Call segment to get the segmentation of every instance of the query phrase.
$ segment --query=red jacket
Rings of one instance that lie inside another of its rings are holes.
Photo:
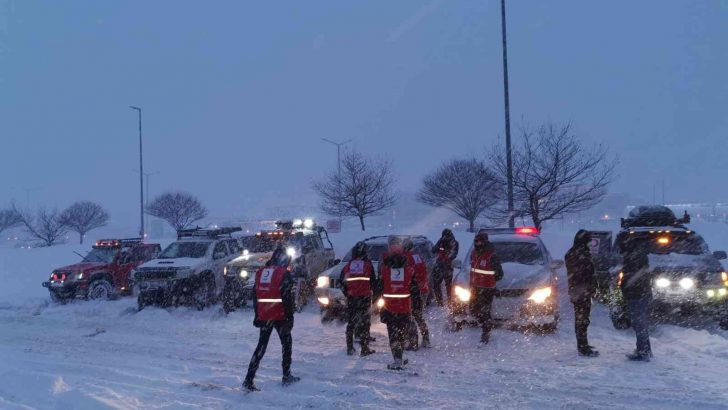
[[[347,297],[371,297],[373,293],[372,290],[372,280],[374,277],[374,269],[372,263],[367,259],[352,259],[342,270],[342,277],[345,293]]]
[[[488,249],[479,254],[475,251],[472,252],[471,259],[470,283],[472,288],[495,288],[497,279],[496,276],[496,272],[499,268],[496,264],[494,258],[494,252],[492,249]]]
[[[283,266],[270,266],[268,267],[262,267],[257,271],[255,279],[256,305],[256,312],[258,320],[267,321],[276,321],[285,320],[286,318],[282,292],[282,285],[284,278],[287,273],[287,268]]]
[[[408,314],[412,312],[411,293],[411,287],[415,274],[415,269],[404,254],[385,254],[380,269],[383,290],[384,308],[388,312],[396,314]],[[396,263],[401,259],[401,263]]]
[[[419,290],[420,294],[425,294],[429,293],[429,280],[428,275],[427,266],[421,256],[418,254],[410,251],[405,253],[408,259],[408,263],[410,263],[414,268],[414,280],[416,283]]]

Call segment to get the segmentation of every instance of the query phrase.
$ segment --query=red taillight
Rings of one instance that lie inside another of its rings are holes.
[[[516,234],[527,235],[536,235],[540,232],[534,227],[517,227],[515,231]]]

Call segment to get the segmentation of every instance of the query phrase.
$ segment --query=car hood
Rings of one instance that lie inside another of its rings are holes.
[[[194,268],[200,264],[204,263],[205,258],[175,258],[173,259],[155,259],[145,263],[141,265],[138,269],[161,268],[181,267]]]
[[[238,267],[253,266],[259,267],[264,265],[272,256],[272,252],[262,252],[260,253],[250,253],[247,255],[241,255],[228,262],[228,266],[234,266]]]
[[[674,254],[658,255],[660,254],[649,254],[649,265],[651,270],[658,272],[718,272],[722,270],[722,266],[718,260],[711,255],[696,255]]]
[[[551,281],[551,273],[547,267],[543,265],[529,265],[514,263],[502,263],[504,274],[503,280],[497,282],[497,289],[529,289],[549,285]],[[455,282],[460,285],[469,286],[469,269],[464,268],[456,275]]]
[[[54,269],[54,271],[61,272],[70,272],[77,273],[86,272],[102,268],[108,265],[101,262],[83,262],[69,265]]]

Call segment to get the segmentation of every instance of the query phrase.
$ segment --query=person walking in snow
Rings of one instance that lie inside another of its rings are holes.
[[[432,252],[436,254],[437,258],[433,271],[433,291],[436,301],[439,306],[443,306],[442,285],[444,280],[446,291],[446,297],[449,303],[452,296],[453,263],[459,252],[459,243],[455,238],[453,232],[449,229],[444,229],[440,238],[434,246]]]
[[[278,245],[269,261],[256,272],[255,280],[253,302],[255,314],[254,325],[260,329],[259,341],[250,362],[243,386],[247,391],[258,391],[259,389],[254,383],[255,374],[264,355],[273,329],[277,331],[282,347],[282,368],[283,372],[282,383],[286,385],[299,381],[301,378],[291,375],[292,349],[292,330],[294,322],[295,300],[293,293],[294,281],[289,270],[290,259],[282,246]]]
[[[411,290],[415,279],[415,269],[404,253],[403,242],[402,238],[395,236],[390,236],[388,241],[389,251],[383,255],[379,266],[384,306],[381,313],[381,321],[386,324],[388,333],[390,346],[394,361],[386,367],[391,370],[402,370],[407,363],[403,358],[403,353],[406,341],[407,331],[411,320],[412,304]]]
[[[631,323],[636,335],[636,350],[626,356],[632,361],[650,361],[652,354],[649,336],[649,318],[652,300],[652,280],[649,268],[649,242],[643,238],[629,237],[619,244],[623,259],[622,277],[620,287],[628,309]]]
[[[596,289],[595,282],[595,269],[589,247],[591,240],[591,234],[584,230],[579,230],[575,236],[573,245],[565,255],[565,261],[567,273],[569,297],[574,307],[575,319],[575,331],[577,342],[577,348],[580,355],[590,357],[595,357],[599,354],[588,342],[587,331],[589,326],[592,301]]]
[[[480,232],[474,238],[474,248],[471,256],[470,283],[472,294],[470,308],[471,313],[477,318],[482,330],[480,342],[482,346],[489,343],[490,334],[492,327],[491,308],[496,291],[496,282],[503,278],[503,270],[495,249],[486,233]]]
[[[407,344],[408,350],[419,350],[420,346],[417,331],[417,327],[422,335],[422,347],[426,348],[430,347],[430,333],[425,320],[425,300],[430,290],[428,285],[429,281],[427,270],[427,266],[421,256],[414,251],[414,243],[410,237],[403,240],[404,248],[404,253],[408,261],[415,269],[415,280],[412,281],[412,289],[409,290],[412,295],[412,320],[409,327]]]
[[[351,252],[351,259],[344,267],[341,272],[340,279],[342,290],[347,299],[346,313],[347,317],[346,335],[347,355],[352,355],[356,352],[353,345],[355,332],[360,337],[361,345],[360,356],[366,356],[376,352],[369,348],[371,320],[370,313],[373,286],[376,282],[375,270],[367,255],[368,246],[363,242],[357,242]]]

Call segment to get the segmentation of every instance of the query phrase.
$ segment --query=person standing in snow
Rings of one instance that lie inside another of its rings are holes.
[[[402,370],[407,363],[403,358],[403,351],[405,346],[407,331],[411,320],[412,304],[411,290],[415,276],[415,268],[409,261],[404,252],[402,237],[390,236],[388,241],[389,252],[384,254],[379,266],[384,306],[381,313],[381,321],[386,324],[388,333],[390,346],[394,361],[386,367],[391,370]]]
[[[449,229],[444,229],[440,238],[431,251],[437,255],[437,259],[433,271],[433,291],[436,301],[439,306],[443,306],[443,298],[441,289],[443,281],[445,282],[446,292],[446,296],[449,304],[451,298],[453,271],[453,262],[457,256],[459,251],[459,243],[455,238],[453,232]]]
[[[584,230],[579,230],[575,235],[573,247],[565,254],[565,261],[567,272],[569,297],[574,306],[575,318],[575,330],[577,342],[577,348],[580,355],[590,357],[596,357],[599,353],[588,342],[587,332],[590,321],[590,316],[592,301],[596,289],[595,282],[595,270],[589,247],[591,240],[591,234]]]
[[[408,237],[403,240],[404,253],[407,258],[409,263],[414,266],[415,278],[411,286],[412,304],[412,316],[413,320],[410,323],[408,335],[408,348],[415,351],[419,349],[418,327],[422,337],[422,348],[430,348],[429,332],[427,324],[424,318],[425,299],[429,292],[427,267],[422,257],[413,251],[414,245],[412,239]]]
[[[260,328],[259,341],[250,362],[243,386],[247,391],[259,391],[258,387],[254,383],[254,378],[261,360],[265,354],[272,331],[275,329],[280,339],[282,347],[282,367],[283,371],[282,384],[287,385],[299,381],[301,378],[291,375],[292,349],[292,330],[294,322],[295,299],[293,294],[294,282],[289,270],[290,259],[282,246],[278,245],[269,261],[256,272],[253,296],[253,304],[255,313],[254,326]]]
[[[340,279],[342,290],[347,299],[347,318],[346,335],[347,355],[353,355],[355,351],[353,344],[355,331],[360,338],[361,342],[361,356],[366,356],[376,352],[369,347],[371,320],[370,322],[370,312],[373,286],[376,282],[375,270],[367,255],[368,246],[363,242],[357,242],[351,252],[351,259],[344,267],[341,272]]]
[[[492,327],[491,309],[496,290],[496,282],[502,279],[504,274],[501,263],[487,234],[483,232],[479,232],[474,238],[474,248],[471,256],[470,283],[472,294],[470,308],[471,313],[477,318],[481,326],[482,330],[480,343],[483,345],[488,344]]]
[[[649,242],[643,238],[629,237],[619,244],[623,259],[622,277],[620,285],[630,316],[631,323],[636,335],[636,350],[627,356],[631,361],[648,361],[652,358],[652,354],[649,336],[649,318],[652,300],[652,280],[649,268]]]

